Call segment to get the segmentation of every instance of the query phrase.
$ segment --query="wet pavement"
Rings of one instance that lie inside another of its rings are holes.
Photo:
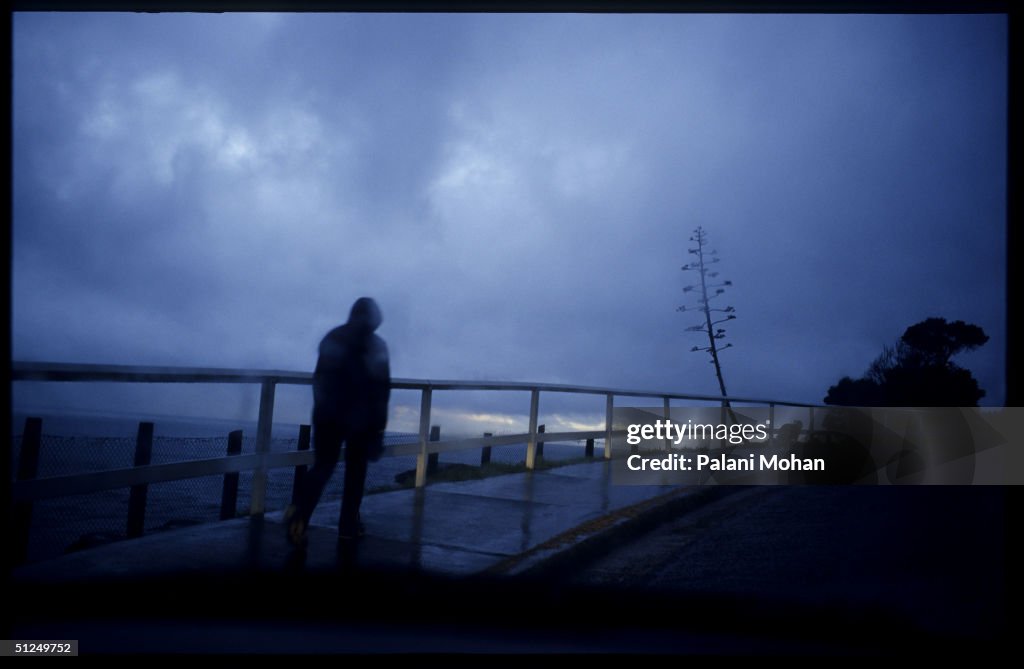
[[[840,487],[756,488],[741,486],[686,488],[611,485],[609,464],[598,462],[367,496],[362,513],[368,536],[356,544],[337,542],[338,503],[324,505],[314,514],[307,551],[293,551],[285,540],[281,512],[150,534],[19,568],[9,590],[8,639],[79,639],[82,654],[165,653],[585,652],[590,653],[788,654],[997,653],[1003,646],[1003,570],[990,559],[1001,554],[1006,518],[998,491],[890,490]]]
[[[612,486],[610,465],[605,461],[468,481],[433,484],[425,488],[395,491],[365,496],[361,514],[368,534],[356,544],[338,544],[336,531],[340,502],[320,504],[311,519],[306,551],[295,551],[285,539],[280,510],[268,513],[263,519],[243,518],[149,534],[137,539],[121,541],[17,568],[13,575],[14,581],[49,583],[127,578],[140,579],[160,576],[257,570],[273,572],[333,570],[340,566],[374,569],[407,570],[444,575],[464,576],[490,571],[551,543],[557,537],[570,537],[556,544],[572,544],[572,531],[584,524],[663,497],[688,493],[677,488],[661,486]]]
[[[575,585],[678,596],[743,597],[751,601],[770,602],[775,609],[837,610],[877,621],[890,621],[884,632],[892,636],[915,630],[943,638],[987,643],[1005,631],[1010,564],[1006,554],[1006,495],[995,486],[755,486],[660,524],[654,531],[620,544],[586,564],[578,565],[570,580]]]

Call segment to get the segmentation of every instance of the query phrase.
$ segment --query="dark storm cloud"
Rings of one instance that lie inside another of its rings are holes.
[[[14,22],[14,358],[309,369],[319,336],[345,317],[352,300],[365,293],[380,299],[396,376],[528,380],[715,393],[718,387],[705,356],[687,353],[698,337],[684,331],[692,318],[679,313],[689,235],[698,223],[708,229],[740,319],[730,324],[725,378],[731,393],[817,401],[841,375],[857,375],[910,324],[934,315],[980,323],[993,340],[965,359],[995,403],[1003,399],[1006,18],[996,16],[122,15],[18,14]]]

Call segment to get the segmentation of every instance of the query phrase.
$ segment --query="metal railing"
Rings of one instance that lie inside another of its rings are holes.
[[[417,439],[387,446],[385,456],[416,456],[415,487],[426,485],[429,457],[443,452],[527,443],[525,465],[530,471],[537,466],[538,438],[548,442],[604,439],[603,457],[611,460],[613,438],[623,436],[613,430],[613,412],[616,397],[661,398],[665,418],[669,418],[670,401],[732,402],[768,406],[773,430],[775,406],[802,407],[810,410],[809,430],[814,430],[814,407],[799,403],[765,399],[580,386],[544,383],[401,379],[392,379],[392,388],[420,391],[420,407]],[[304,467],[314,462],[313,452],[308,449],[308,432],[305,450],[270,452],[276,386],[280,384],[311,385],[311,372],[209,368],[155,367],[34,362],[12,362],[12,381],[238,384],[260,384],[260,394],[255,453],[226,455],[222,457],[154,465],[137,459],[134,467],[36,479],[31,463],[19,462],[19,475],[13,486],[14,503],[31,506],[32,501],[121,488],[143,489],[149,484],[214,475],[236,475],[240,472],[253,472],[249,514],[264,514],[268,471],[275,468]],[[431,441],[431,409],[434,391],[521,391],[530,395],[528,429],[525,433]],[[605,429],[546,432],[537,424],[540,393],[569,393],[605,396]]]

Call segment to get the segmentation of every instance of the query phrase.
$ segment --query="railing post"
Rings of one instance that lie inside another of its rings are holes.
[[[421,397],[419,437],[420,452],[417,457],[417,461],[415,481],[415,487],[420,488],[424,487],[426,483],[427,461],[427,445],[428,433],[430,425],[430,415],[432,388],[426,387],[422,390]]]
[[[775,420],[775,404],[771,403],[769,406],[769,444],[774,446],[775,440],[776,429]]]
[[[427,466],[427,476],[434,474],[438,470],[439,453],[431,453],[428,455]],[[436,442],[440,440],[440,426],[434,425],[430,427],[429,442]]]
[[[482,467],[483,466],[489,464],[491,460],[492,448],[491,446],[483,446],[481,453],[481,459],[480,463]],[[493,436],[491,432],[485,432],[483,436],[486,438]]]
[[[131,485],[126,530],[127,537],[132,539],[143,535],[144,529],[144,519],[148,488],[148,484]],[[151,460],[154,425],[152,422],[139,422],[134,463],[135,468],[149,465]]]
[[[594,457],[594,445],[595,440],[592,438],[587,438],[585,445],[585,457],[592,458]]]
[[[719,424],[723,425],[727,425],[727,418],[726,409],[727,403],[724,399],[721,404],[720,411],[720,415]],[[717,440],[719,449],[723,449],[727,446],[728,442],[728,437],[721,439]]]
[[[265,456],[270,450],[276,382],[272,379],[268,378],[262,381],[257,430],[256,453],[261,456]],[[253,475],[250,509],[250,516],[262,515],[265,511],[265,503],[267,476],[267,471],[265,460],[261,457]]]
[[[223,481],[220,520],[225,520],[233,518],[237,515],[237,499],[239,480],[239,472],[224,473]],[[229,433],[226,456],[232,456],[241,454],[243,430],[236,430]]]
[[[609,460],[612,458],[612,443],[614,395],[611,393],[607,393],[606,398],[606,433],[604,449],[604,459]]]
[[[297,465],[294,470],[293,483],[293,487],[291,499],[291,504],[296,504],[303,479],[307,470],[307,465]],[[308,451],[310,447],[310,435],[311,429],[310,425],[300,425],[297,450],[302,451]]]
[[[663,398],[663,417],[665,421],[669,421],[671,419],[670,406],[670,401],[667,396]],[[666,430],[665,446],[665,450],[670,452],[672,445],[672,437],[668,434],[668,430]]]
[[[543,458],[544,441],[538,441],[536,450],[536,454],[535,459],[540,462]],[[544,434],[546,426],[542,424],[537,427],[538,436]]]
[[[17,481],[23,481],[35,479],[37,475],[41,442],[41,435],[42,417],[28,417],[25,422],[18,464]],[[12,509],[13,515],[14,542],[13,565],[21,564],[27,559],[33,506],[32,500],[15,502]]]
[[[537,425],[539,402],[539,389],[533,388],[531,391],[531,401],[529,419],[529,432],[526,457],[526,466],[527,470],[533,470],[536,463],[537,437]]]

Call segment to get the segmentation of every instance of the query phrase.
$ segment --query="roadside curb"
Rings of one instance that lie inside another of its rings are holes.
[[[606,552],[616,544],[630,540],[653,529],[669,518],[690,512],[743,490],[749,486],[715,485],[701,488],[682,488],[609,513],[570,529],[525,552],[502,561],[483,571],[483,575],[535,578],[552,578],[578,567]]]

